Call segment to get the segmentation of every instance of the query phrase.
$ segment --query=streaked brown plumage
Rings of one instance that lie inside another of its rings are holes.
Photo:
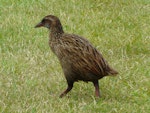
[[[98,98],[100,96],[98,80],[108,75],[114,75],[118,74],[118,72],[111,68],[98,50],[92,46],[90,42],[84,38],[80,36],[72,34],[68,34],[64,33],[62,26],[59,19],[55,16],[51,15],[47,15],[49,16],[44,17],[40,23],[35,26],[36,28],[39,27],[46,27],[51,30],[50,31],[49,42],[50,47],[55,54],[58,58],[64,72],[65,77],[67,81],[68,85],[67,89],[59,96],[62,97],[68,93],[72,88],[75,81],[81,80],[87,82],[89,81],[93,82],[93,83],[95,87],[95,94]]]

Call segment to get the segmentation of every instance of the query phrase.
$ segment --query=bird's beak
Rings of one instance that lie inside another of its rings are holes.
[[[39,23],[34,27],[36,28],[44,26],[43,25],[41,21],[40,23]]]

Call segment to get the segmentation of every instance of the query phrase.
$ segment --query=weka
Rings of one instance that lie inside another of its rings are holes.
[[[64,33],[60,20],[55,16],[51,15],[47,15],[49,16],[45,16],[40,23],[35,26],[35,28],[41,27],[45,27],[49,29],[50,30],[49,41],[49,45],[51,49],[58,58],[62,67],[65,77],[67,81],[68,86],[66,90],[59,96],[62,97],[65,95],[72,89],[74,82],[81,80],[86,82],[91,81],[89,82],[93,82],[95,89],[95,93],[96,97],[100,97],[99,86],[98,80],[108,75],[114,75],[118,74],[118,72],[111,68],[98,50],[92,46],[90,42],[84,38],[80,36],[72,34],[68,34]]]

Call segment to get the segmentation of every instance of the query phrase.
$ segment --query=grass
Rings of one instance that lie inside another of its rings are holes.
[[[122,0],[118,1],[114,0],[83,0],[79,1],[73,0],[32,0],[28,1],[14,0],[0,0],[0,113],[17,113],[25,112],[38,113],[42,112],[57,113],[63,113],[67,112],[72,113],[99,113],[97,112],[106,113],[148,113],[150,110],[150,34],[150,0]],[[61,99],[57,97],[66,87],[66,82],[61,68],[59,62],[55,56],[50,50],[48,44],[48,31],[45,29],[34,29],[34,27],[42,18],[48,14],[52,14],[59,17],[63,25],[64,30],[69,33],[78,34],[87,38],[103,55],[114,68],[118,70],[120,74],[116,77],[108,77],[100,80],[100,89],[102,93],[102,98],[98,99],[94,97],[94,88],[92,83],[88,83],[80,82],[76,83],[72,91],[67,96]]]

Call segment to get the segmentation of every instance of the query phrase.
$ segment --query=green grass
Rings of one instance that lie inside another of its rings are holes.
[[[19,113],[24,112],[39,113],[43,112],[56,113],[63,113],[67,112],[72,113],[119,113],[148,113],[150,110],[150,37],[150,0],[85,0],[78,1],[76,0],[31,0],[27,1],[15,0],[0,0],[0,113]],[[48,30],[44,29],[34,29],[34,27],[42,18],[48,14],[52,14],[59,17],[63,25],[64,30],[69,33],[78,34],[87,38],[103,55],[114,68],[119,71],[120,74],[116,77],[108,77],[100,80],[100,89],[102,93],[102,98],[98,99],[94,97],[94,88],[92,83],[87,83],[81,82],[75,83],[73,90],[68,95],[62,99],[58,98],[59,94],[67,87],[66,82],[61,68],[59,62],[56,57],[51,51],[48,45]]]

